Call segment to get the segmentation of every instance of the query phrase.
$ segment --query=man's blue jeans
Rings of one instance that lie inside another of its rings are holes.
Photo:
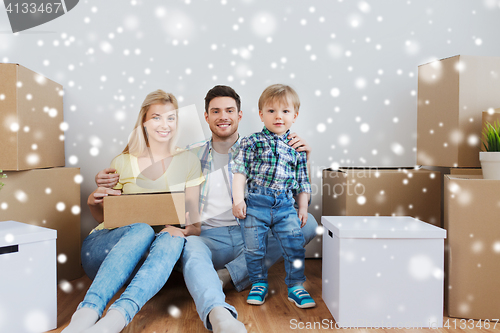
[[[301,228],[301,224],[294,206],[294,200],[291,191],[281,191],[259,186],[250,188],[246,202],[246,219],[240,219],[241,229],[245,245],[244,250],[251,283],[267,282],[268,272],[265,261],[267,250],[269,229],[278,241],[285,261],[286,276],[285,281],[288,287],[292,287],[301,284],[306,280],[304,275],[305,241]]]
[[[190,236],[186,238],[186,243],[180,260],[186,285],[195,302],[198,313],[206,328],[211,329],[211,325],[208,319],[208,315],[215,306],[223,306],[233,313],[236,318],[237,313],[234,307],[225,302],[225,297],[216,270],[227,267],[236,290],[240,292],[250,285],[246,261],[243,251],[244,247],[240,225],[225,227],[220,227],[203,230],[200,236]],[[265,264],[267,269],[282,258],[280,246],[276,238],[269,231],[267,251],[265,258]],[[307,224],[301,229],[305,239],[308,244],[316,235],[317,222],[313,216],[309,213]]]
[[[165,284],[183,249],[185,239],[180,237],[173,237],[167,232],[162,232],[155,236],[153,229],[148,224],[139,223],[110,230],[106,229],[93,231],[84,241],[82,245],[82,264],[86,273],[93,282],[86,294],[84,300],[79,304],[78,309],[85,307],[92,308],[101,316],[107,304],[120,288],[130,281],[126,289],[116,301],[108,308],[118,310],[123,314],[128,324],[145,303],[157,293]],[[141,259],[146,256],[145,261],[141,264]]]

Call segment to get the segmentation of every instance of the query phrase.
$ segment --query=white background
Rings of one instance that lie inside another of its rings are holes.
[[[290,84],[298,92],[302,102],[298,121],[292,128],[312,146],[313,186],[315,192],[310,210],[319,222],[321,211],[321,169],[332,165],[413,166],[416,160],[417,67],[430,61],[460,54],[473,55],[500,56],[498,33],[500,29],[500,1],[494,0],[369,0],[289,1],[225,0],[143,1],[82,1],[72,10],[56,20],[17,34],[12,34],[5,9],[0,8],[0,61],[18,63],[64,85],[64,114],[68,127],[66,134],[66,166],[79,167],[84,178],[82,185],[82,236],[86,235],[95,224],[86,206],[86,198],[95,188],[94,175],[103,168],[124,148],[142,102],[147,93],[160,88],[177,95],[181,106],[196,107],[204,133],[189,133],[198,138],[208,137],[209,131],[202,117],[205,93],[216,84],[230,85],[241,95],[244,114],[239,133],[246,135],[260,130],[262,125],[257,114],[257,100],[264,87],[274,83]]]

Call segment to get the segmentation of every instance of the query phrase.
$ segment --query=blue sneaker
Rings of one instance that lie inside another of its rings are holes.
[[[248,304],[257,305],[262,305],[265,301],[266,298],[268,294],[268,283],[254,283],[247,298],[247,302]]]
[[[303,287],[302,285],[298,285],[287,289],[289,290],[288,291],[288,300],[295,303],[296,306],[300,308],[311,308],[316,306],[315,302],[309,294]]]

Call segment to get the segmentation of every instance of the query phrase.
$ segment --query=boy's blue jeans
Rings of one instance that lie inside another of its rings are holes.
[[[159,291],[166,282],[183,249],[185,239],[177,236],[173,237],[167,232],[159,233],[156,237],[153,230],[149,225],[142,223],[134,224],[110,230],[105,229],[92,232],[84,241],[82,245],[82,264],[86,273],[93,281],[78,309],[85,307],[93,309],[101,316],[107,304],[122,286],[128,281],[130,282],[126,289],[116,301],[108,309],[116,309],[122,313],[128,324],[145,303]],[[141,259],[147,254],[146,260],[141,264]]]
[[[294,200],[291,191],[280,191],[265,187],[253,186],[248,189],[246,219],[240,219],[242,234],[245,245],[244,251],[251,283],[267,282],[267,266],[264,261],[267,247],[268,233],[270,229],[280,245],[285,264],[286,277],[285,281],[288,288],[305,282],[304,270],[305,248],[304,250],[305,240],[300,225],[301,224],[294,206]]]

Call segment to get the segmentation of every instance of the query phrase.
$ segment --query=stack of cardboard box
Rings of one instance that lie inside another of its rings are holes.
[[[479,154],[481,145],[483,122],[493,120],[499,116],[494,109],[500,106],[500,58],[494,57],[456,56],[420,66],[418,74],[417,164],[424,165],[434,170],[441,170],[444,175],[443,197],[444,205],[444,225],[448,233],[447,237],[448,249],[446,256],[445,306],[450,317],[481,319],[489,319],[500,318],[500,290],[497,283],[500,278],[500,225],[498,221],[500,210],[500,181],[482,179],[480,168]]]
[[[12,220],[57,230],[57,238],[58,280],[72,280],[83,275],[80,257],[80,188],[81,178],[79,168],[65,168],[64,133],[66,125],[63,119],[63,89],[61,85],[18,64],[0,64],[0,167],[8,177],[2,180],[6,184],[0,192],[0,221]]]
[[[439,172],[421,169],[407,168],[382,168],[373,167],[369,168],[343,168],[339,170],[323,169],[322,216],[410,216],[440,227],[441,217],[441,210],[440,199],[441,195],[440,176]]]

